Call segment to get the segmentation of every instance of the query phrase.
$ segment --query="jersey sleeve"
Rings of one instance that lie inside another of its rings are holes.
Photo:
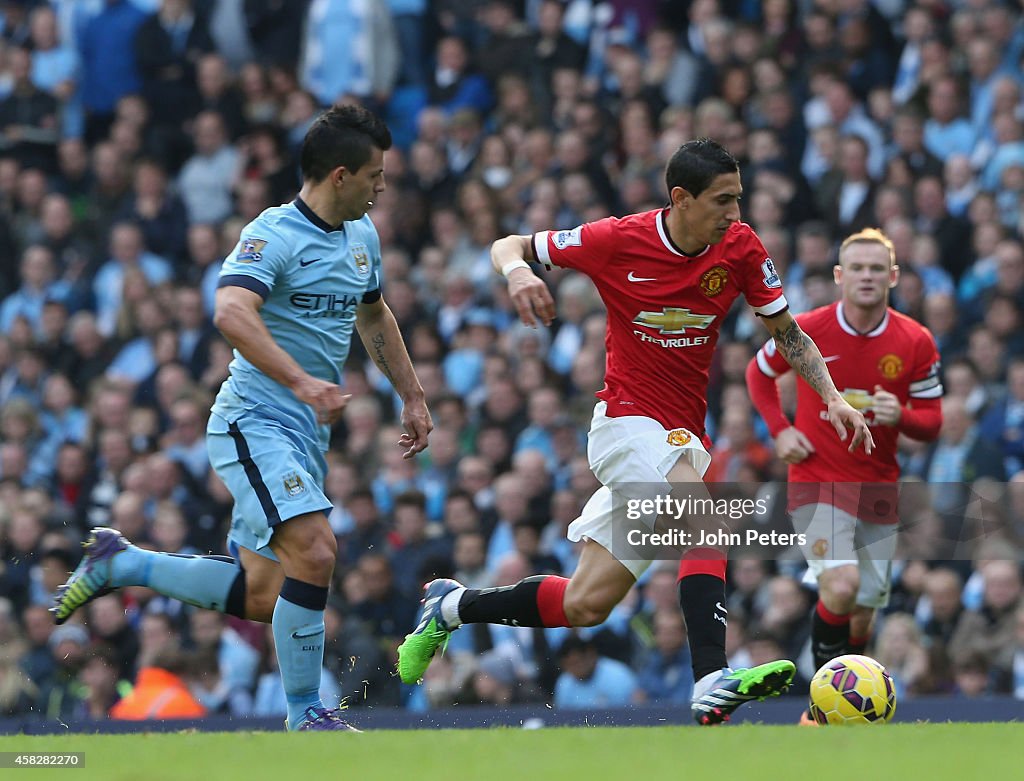
[[[614,246],[615,218],[608,218],[591,223],[587,223],[570,230],[544,231],[533,234],[532,245],[534,257],[549,269],[556,266],[578,270],[590,276],[599,274],[608,261]]]
[[[922,326],[919,338],[918,348],[915,352],[915,364],[911,377],[909,388],[909,396],[913,399],[934,399],[941,398],[943,394],[943,388],[940,377],[941,367],[941,361],[934,339],[928,330]]]
[[[748,227],[736,238],[737,244],[735,251],[738,257],[738,266],[741,270],[740,286],[745,298],[756,314],[766,317],[773,317],[789,308],[782,289],[782,282],[772,260],[755,232]]]
[[[372,247],[371,259],[370,279],[367,284],[366,291],[363,295],[361,301],[366,304],[373,303],[380,299],[382,295],[383,278],[382,265],[382,253],[379,235],[371,222],[370,227],[370,240],[368,246]]]
[[[249,224],[242,232],[238,243],[223,263],[218,280],[218,287],[236,286],[245,288],[256,293],[266,300],[292,254],[290,245],[275,231],[269,229],[267,225],[257,220]]]
[[[764,371],[760,366],[757,357],[749,362],[745,375],[749,394],[752,402],[766,424],[772,437],[776,437],[783,430],[791,425],[782,408],[779,392],[775,379],[781,372],[770,374]]]

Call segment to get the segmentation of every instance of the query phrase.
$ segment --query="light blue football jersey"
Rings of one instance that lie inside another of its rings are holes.
[[[238,244],[222,265],[218,286],[240,286],[257,293],[265,299],[260,314],[274,340],[312,377],[340,384],[353,334],[358,304],[378,300],[381,291],[380,240],[368,215],[333,229],[298,198],[294,202],[268,209],[244,228]],[[235,350],[229,377],[223,384],[211,411],[231,423],[246,411],[257,410],[318,443],[322,451],[328,448],[329,427],[318,424],[313,408],[297,399],[291,390],[272,380]]]

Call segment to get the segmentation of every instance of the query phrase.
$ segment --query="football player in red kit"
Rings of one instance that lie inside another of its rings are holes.
[[[873,431],[876,448],[872,457],[837,445],[824,409],[814,390],[799,380],[795,423],[791,423],[782,411],[775,380],[791,368],[771,340],[765,344],[750,363],[746,375],[750,395],[774,438],[777,455],[789,465],[789,505],[796,531],[804,534],[803,551],[820,592],[812,621],[812,649],[817,667],[844,653],[863,653],[871,632],[875,610],[888,604],[891,562],[896,543],[898,465],[896,455],[898,434],[925,441],[937,438],[942,421],[938,349],[927,328],[888,306],[890,290],[900,278],[892,242],[880,231],[868,228],[843,240],[833,275],[840,290],[839,302],[796,316],[797,324],[821,349],[833,379],[849,403],[864,412]]]
[[[742,293],[777,341],[778,349],[820,394],[838,437],[871,451],[872,439],[864,418],[837,391],[816,347],[790,316],[778,274],[754,231],[739,220],[741,187],[737,161],[718,143],[704,138],[683,144],[670,159],[665,176],[670,200],[668,207],[620,218],[608,218],[567,230],[508,236],[495,242],[491,252],[494,269],[508,278],[509,292],[523,323],[551,325],[555,304],[544,281],[535,275],[526,259],[577,270],[592,278],[608,310],[606,386],[599,392],[588,440],[588,459],[602,486],[569,528],[569,538],[584,545],[573,577],[535,576],[503,589],[467,589],[447,578],[428,583],[416,627],[399,649],[399,671],[404,682],[416,682],[451,631],[465,623],[503,623],[521,626],[591,626],[602,623],[658,553],[637,551],[626,532],[650,531],[659,518],[647,516],[631,525],[620,504],[682,487],[691,495],[708,496],[701,478],[711,460],[703,440],[708,372],[721,324],[734,300]],[[784,660],[734,672],[726,666],[725,548],[690,547],[680,561],[679,598],[688,627],[695,684],[692,711],[699,724],[721,723],[742,703],[780,693],[793,680],[794,664]]]

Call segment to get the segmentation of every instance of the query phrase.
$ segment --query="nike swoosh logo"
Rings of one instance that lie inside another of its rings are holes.
[[[627,276],[627,280],[631,282],[637,282],[656,281],[657,278],[651,278],[637,277],[633,271],[630,271]]]
[[[727,615],[728,611],[720,602],[716,602],[716,608]]]
[[[829,363],[837,360],[842,356],[836,355],[832,355],[834,356],[823,357],[823,362],[825,363]]]
[[[310,260],[300,260],[299,263],[300,267],[306,267],[314,263],[319,262],[323,258],[317,258]]]

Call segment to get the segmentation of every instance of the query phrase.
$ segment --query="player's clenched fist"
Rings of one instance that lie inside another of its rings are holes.
[[[520,268],[511,272],[508,277],[509,294],[523,323],[530,327],[535,327],[537,317],[541,320],[545,326],[549,326],[554,318],[555,314],[555,303],[545,283],[528,268]]]
[[[402,424],[405,430],[402,434],[398,443],[400,447],[406,448],[402,458],[407,459],[411,458],[428,447],[428,437],[433,428],[432,418],[424,401],[418,400],[414,402],[406,402],[401,416]]]
[[[816,450],[806,435],[794,426],[790,426],[779,433],[775,440],[775,446],[778,457],[787,463],[792,464],[800,463]]]
[[[294,386],[293,391],[298,399],[311,406],[315,411],[319,424],[332,424],[338,420],[351,395],[343,393],[339,385],[308,376]]]
[[[872,401],[872,407],[874,419],[877,423],[888,426],[897,426],[902,418],[902,404],[896,395],[887,391],[879,385],[876,385]]]

